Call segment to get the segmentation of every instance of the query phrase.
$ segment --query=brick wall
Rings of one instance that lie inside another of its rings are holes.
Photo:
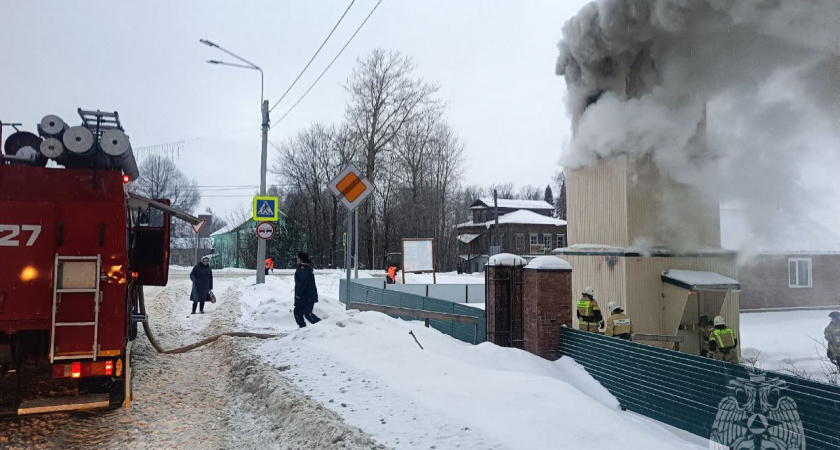
[[[561,325],[572,326],[573,297],[572,290],[571,270],[540,270],[524,269],[524,287],[523,294],[524,350],[550,360],[558,359],[558,349]]]

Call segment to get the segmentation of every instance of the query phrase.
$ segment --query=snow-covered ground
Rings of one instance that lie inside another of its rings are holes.
[[[827,368],[831,367],[826,357],[824,336],[823,332],[830,320],[828,316],[829,311],[819,310],[801,310],[797,311],[763,312],[742,314],[740,319],[742,340],[742,352],[746,360],[756,360],[758,367],[783,372],[793,372],[798,374],[809,373],[817,380],[827,381]]]
[[[265,285],[255,286],[247,282],[241,287],[242,327],[254,330],[283,332],[284,337],[263,342],[256,351],[267,363],[288,369],[282,373],[313,398],[388,447],[412,449],[539,449],[580,448],[597,449],[704,448],[704,441],[676,433],[653,421],[619,410],[617,401],[581,368],[568,359],[552,363],[519,350],[502,348],[489,344],[470,346],[424,326],[419,322],[407,322],[371,312],[346,311],[336,299],[341,272],[316,272],[321,300],[314,311],[324,320],[299,331],[290,313],[293,307],[293,280],[289,277],[269,277]]]

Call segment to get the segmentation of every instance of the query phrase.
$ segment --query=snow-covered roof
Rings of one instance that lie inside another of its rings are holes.
[[[478,234],[461,234],[463,235],[458,235],[458,240],[464,243],[469,243],[481,236]]]
[[[506,209],[528,209],[549,210],[553,210],[554,206],[543,200],[526,200],[504,199],[498,199],[498,207]],[[481,209],[494,207],[494,202],[492,198],[479,198],[471,205],[470,209]]]
[[[699,291],[716,291],[741,290],[740,284],[737,280],[712,272],[685,270],[672,269],[662,272],[662,281],[690,290]]]
[[[538,214],[532,211],[522,209],[501,216],[498,218],[499,224],[519,224],[548,225],[563,226],[568,223],[564,220]],[[495,220],[486,222],[485,224],[488,228],[495,223]]]
[[[747,211],[735,208],[721,208],[721,241],[723,247],[747,253],[758,254],[831,254],[840,253],[840,236],[811,218],[801,214],[781,211],[768,214],[754,214],[758,218],[751,220]]]
[[[478,225],[483,225],[481,224],[476,224],[472,221],[468,221],[460,224],[458,224],[454,227],[459,228],[466,227],[470,227]]]
[[[514,254],[506,253],[499,253],[490,257],[486,265],[491,266],[525,266],[528,262],[523,258]]]
[[[525,269],[538,270],[572,270],[572,267],[570,263],[556,256],[538,256],[530,261],[525,267]]]

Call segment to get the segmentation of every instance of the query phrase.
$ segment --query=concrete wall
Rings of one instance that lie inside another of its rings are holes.
[[[840,306],[840,254],[828,255],[779,255],[763,254],[754,257],[739,266],[739,280],[742,286],[741,301],[741,309],[787,308],[829,306]],[[789,258],[812,258],[812,288],[790,288],[789,283],[788,262]]]

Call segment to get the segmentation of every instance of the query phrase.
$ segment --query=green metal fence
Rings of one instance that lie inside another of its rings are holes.
[[[353,302],[369,303],[379,305],[412,309],[475,317],[479,319],[478,337],[477,343],[485,342],[486,338],[486,323],[483,310],[446,300],[431,298],[409,293],[387,290],[352,282],[350,294]],[[475,325],[448,321],[431,319],[429,323],[431,327],[462,341],[472,344],[476,338]],[[339,300],[346,304],[345,292],[346,280],[341,280]],[[417,320],[409,317],[394,316],[407,320]]]
[[[840,449],[840,387],[824,384],[774,372],[752,373],[745,367],[651,346],[617,339],[564,327],[561,332],[560,355],[571,357],[618,399],[622,407],[662,422],[721,443],[724,447],[749,449],[756,448],[805,449]],[[775,438],[775,446],[761,447],[762,442],[770,443]]]

